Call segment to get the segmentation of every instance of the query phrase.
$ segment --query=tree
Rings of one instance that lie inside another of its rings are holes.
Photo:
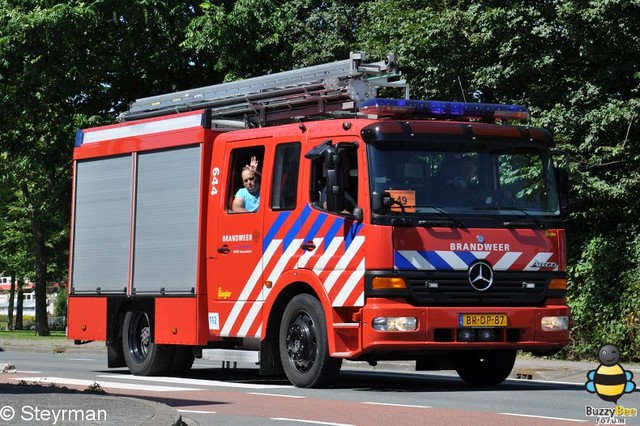
[[[46,286],[52,279],[63,280],[67,258],[72,141],[77,128],[112,120],[136,96],[188,86],[203,77],[197,65],[178,47],[183,28],[198,10],[189,1],[170,5],[159,1],[121,1],[88,3],[73,1],[54,4],[43,0],[19,1],[5,0],[0,3],[0,98],[3,114],[0,120],[0,153],[4,160],[0,166],[0,175],[15,192],[15,204],[29,221],[31,244],[29,252],[33,254],[36,288],[36,332],[40,335],[48,335],[46,307]]]
[[[355,45],[362,14],[362,7],[368,0],[349,1],[341,0],[297,0],[285,1],[261,0],[216,1],[208,0],[202,3],[204,14],[195,18],[188,26],[183,47],[192,49],[202,61],[209,64],[216,73],[209,84],[240,79],[348,58]]]

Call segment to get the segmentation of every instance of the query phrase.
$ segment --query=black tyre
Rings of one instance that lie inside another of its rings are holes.
[[[172,358],[170,365],[168,369],[168,374],[174,376],[180,376],[186,374],[191,368],[194,362],[195,358],[191,347],[182,347],[178,346],[171,349],[173,353]]]
[[[279,351],[285,373],[290,382],[295,386],[307,388],[327,386],[334,382],[341,368],[342,359],[332,358],[329,355],[325,315],[319,300],[309,294],[302,294],[294,297],[287,306],[284,312],[279,334]]]
[[[167,372],[171,362],[173,354],[171,350],[155,344],[152,340],[152,332],[151,323],[147,314],[143,309],[134,309],[126,313],[123,324],[123,353],[126,364],[132,374],[145,376],[154,375],[161,375]]]
[[[503,350],[501,351],[472,351],[461,353],[456,362],[456,370],[461,379],[467,383],[474,386],[494,386],[500,384],[508,377],[512,370],[515,362],[516,354],[516,350]]]

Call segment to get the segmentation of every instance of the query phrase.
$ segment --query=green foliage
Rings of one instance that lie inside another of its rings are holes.
[[[573,343],[567,354],[573,358],[594,358],[599,346],[606,343],[616,344],[625,359],[636,362],[640,359],[637,349],[640,342],[639,330],[640,320],[637,309],[640,292],[640,238],[637,232],[631,233],[619,228],[613,235],[595,235],[585,245],[580,257],[571,268],[570,273],[573,280],[569,299],[574,317]],[[626,253],[627,256],[612,256],[611,253]]]
[[[259,0],[220,1],[206,0],[201,4],[204,14],[192,20],[186,31],[186,38],[181,46],[193,50],[198,58],[210,65],[209,71],[215,71],[223,82],[305,66],[347,58],[354,48],[363,11],[362,6],[368,1],[324,0],[293,0],[289,1]]]
[[[66,317],[67,313],[67,303],[68,293],[66,288],[61,288],[56,294],[56,298],[54,310],[54,317]]]

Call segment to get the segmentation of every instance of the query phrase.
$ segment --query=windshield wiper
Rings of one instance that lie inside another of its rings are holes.
[[[427,227],[447,227],[466,228],[466,225],[454,216],[439,208],[434,206],[419,206],[422,207],[430,208],[436,211],[439,215],[445,217],[441,219],[422,219],[418,221],[418,226]]]
[[[500,210],[517,211],[522,213],[525,217],[520,217],[518,221],[514,222],[508,221],[503,222],[503,227],[508,228],[522,228],[520,227],[547,229],[544,223],[537,219],[532,215],[528,213],[523,209],[515,207],[501,207]]]

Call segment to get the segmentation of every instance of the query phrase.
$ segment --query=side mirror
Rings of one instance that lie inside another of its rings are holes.
[[[356,221],[361,222],[363,221],[364,217],[363,209],[359,207],[355,207],[352,213],[352,215]]]
[[[330,211],[342,211],[344,207],[344,196],[343,192],[344,190],[342,186],[338,184],[339,178],[337,171],[335,169],[327,170],[326,193],[327,209]]]
[[[554,150],[552,153],[554,154],[555,172],[555,176],[558,192],[560,207],[561,211],[565,214],[569,213],[570,203],[570,194],[569,171],[569,156],[568,152],[561,150]]]
[[[557,182],[558,188],[560,207],[561,211],[568,213],[570,206],[570,199],[569,195],[570,191],[569,180],[569,175],[567,170],[562,168],[563,169],[556,169],[556,173],[555,177]]]
[[[373,213],[381,210],[382,206],[382,194],[378,193],[377,191],[373,191],[371,195],[372,209]]]
[[[389,192],[384,192],[382,195],[382,206],[385,208],[390,209],[392,205],[393,205],[395,200],[394,199]]]
[[[372,208],[375,213],[384,209],[390,209],[393,203],[393,200],[389,192],[377,193],[379,192],[374,191],[371,196],[372,198]]]

